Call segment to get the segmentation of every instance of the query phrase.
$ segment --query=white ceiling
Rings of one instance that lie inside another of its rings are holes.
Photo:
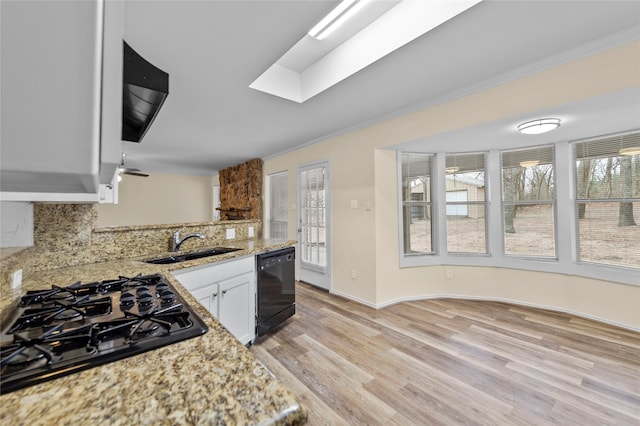
[[[339,2],[332,1],[210,1],[128,0],[125,4],[125,39],[135,50],[152,63],[170,74],[170,94],[150,130],[140,144],[123,142],[128,166],[159,173],[211,174],[220,169],[258,157],[263,158],[340,133],[463,95],[619,44],[640,38],[640,1],[484,1],[437,28],[302,104],[283,99],[248,88],[252,81],[286,52]],[[576,117],[581,111],[598,111],[615,101],[610,96],[574,105]],[[625,118],[640,107],[638,91],[614,95],[624,104]],[[473,130],[476,144],[504,129],[505,123],[492,123]],[[623,130],[621,121],[615,119],[604,133]],[[575,138],[565,126],[562,137]]]

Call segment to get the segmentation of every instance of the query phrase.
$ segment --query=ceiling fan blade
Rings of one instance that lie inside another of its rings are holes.
[[[122,154],[122,160],[120,166],[117,171],[120,174],[124,174],[141,177],[148,177],[149,175],[145,173],[143,173],[140,169],[136,168],[125,167],[125,159],[126,157],[124,151]]]
[[[133,168],[121,166],[117,169],[121,172],[137,172],[141,171],[141,170],[137,168]]]
[[[122,173],[123,174],[141,177],[147,177],[150,175],[137,171],[132,170],[134,169],[126,169],[128,170],[123,170]]]

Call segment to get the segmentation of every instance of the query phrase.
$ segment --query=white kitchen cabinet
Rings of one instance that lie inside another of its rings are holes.
[[[0,200],[8,201],[100,202],[100,185],[110,185],[121,158],[122,84],[122,47],[124,5],[122,1],[89,0],[85,1],[27,1],[3,0],[0,6],[1,32],[0,43],[2,84],[0,105],[1,119]],[[115,200],[112,193],[103,200]]]
[[[239,259],[225,262],[209,264],[172,272],[177,280],[242,343],[246,344],[253,341],[255,337],[255,291],[256,287],[255,262],[253,255]]]
[[[219,284],[211,284],[204,287],[193,290],[190,290],[191,294],[210,312],[217,318],[219,319],[218,314],[218,306]]]

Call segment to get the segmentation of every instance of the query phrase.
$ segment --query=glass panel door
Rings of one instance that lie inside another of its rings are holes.
[[[299,205],[298,209],[299,217],[299,254],[300,266],[299,279],[324,288],[329,288],[329,230],[327,214],[328,208],[328,168],[326,163],[322,163],[300,168],[298,177],[299,187]]]

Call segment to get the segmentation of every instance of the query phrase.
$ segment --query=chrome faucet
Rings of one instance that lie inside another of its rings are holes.
[[[204,240],[205,236],[201,233],[196,233],[190,234],[181,239],[180,238],[180,231],[176,231],[173,235],[171,242],[171,250],[174,252],[178,252],[180,247],[184,241],[190,238],[197,237]]]

